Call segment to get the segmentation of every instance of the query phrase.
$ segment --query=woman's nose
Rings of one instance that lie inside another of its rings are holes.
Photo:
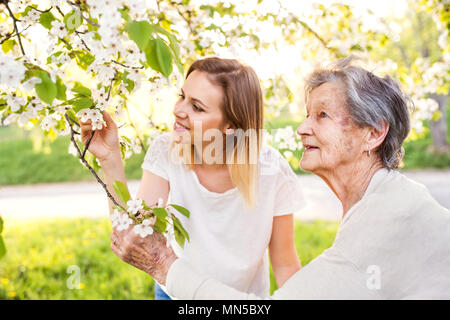
[[[307,117],[298,127],[296,131],[296,132],[299,136],[306,135],[311,135],[312,133],[312,131],[309,119]]]
[[[187,117],[187,113],[184,109],[184,103],[182,102],[178,102],[180,103],[176,103],[173,110],[173,114],[177,117],[183,119],[185,119]]]

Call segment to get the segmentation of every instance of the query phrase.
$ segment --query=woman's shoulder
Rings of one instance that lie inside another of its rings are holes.
[[[157,151],[162,151],[167,152],[169,149],[170,144],[171,140],[171,133],[169,132],[163,132],[156,136],[150,144],[150,150]]]
[[[144,162],[149,162],[162,161],[166,162],[169,154],[169,149],[171,138],[171,132],[163,132],[154,138],[149,144],[150,146],[147,152],[145,157]]]

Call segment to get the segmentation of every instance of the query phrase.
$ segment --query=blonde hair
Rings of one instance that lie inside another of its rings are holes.
[[[224,120],[237,129],[233,135],[226,135],[226,145],[233,143],[233,149],[226,156],[226,162],[232,182],[236,186],[250,208],[254,207],[257,193],[258,177],[258,161],[263,139],[262,133],[263,125],[263,96],[259,80],[253,69],[233,59],[223,59],[212,57],[195,61],[190,67],[187,73],[186,78],[195,70],[205,72],[211,83],[222,88],[224,93],[221,108],[224,115]],[[193,144],[177,145],[178,153],[191,170],[194,168],[195,149]],[[171,147],[176,147],[172,142]]]

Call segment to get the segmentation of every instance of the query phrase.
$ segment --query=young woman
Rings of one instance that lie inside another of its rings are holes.
[[[157,202],[159,198],[187,208],[192,213],[189,219],[177,214],[189,234],[190,239],[182,250],[175,241],[172,245],[177,255],[189,260],[196,269],[238,290],[259,295],[268,295],[270,286],[267,249],[278,286],[280,286],[301,267],[294,245],[293,212],[302,207],[303,203],[297,178],[284,158],[273,148],[263,145],[263,98],[259,81],[254,71],[235,60],[214,58],[208,58],[192,63],[173,111],[175,117],[174,132],[163,134],[154,141],[148,151],[142,164],[143,174],[137,197],[149,204]],[[95,134],[88,149],[100,160],[108,188],[113,193],[112,183],[117,180],[127,183],[120,154],[117,126],[108,114],[103,113],[107,126]],[[169,299],[162,287],[155,283],[155,299]],[[90,124],[85,122],[82,126],[83,143],[87,140],[91,132]]]

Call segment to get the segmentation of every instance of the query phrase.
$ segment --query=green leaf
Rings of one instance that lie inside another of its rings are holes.
[[[42,24],[41,25],[48,29],[51,29],[52,27],[51,22],[55,20],[57,20],[51,12],[45,12],[40,15],[40,20],[38,21]]]
[[[65,100],[67,99],[66,94],[66,87],[62,81],[58,76],[57,79],[56,85],[57,91],[56,98],[59,100]]]
[[[120,14],[121,12],[121,16],[125,21],[129,22],[131,18],[130,19],[129,12],[129,8],[125,7],[121,8],[123,9],[119,9]]]
[[[13,49],[13,48],[16,43],[17,42],[13,39],[10,39],[6,41],[2,44],[2,49],[4,53],[8,53],[9,51]]]
[[[41,71],[36,75],[41,79],[41,83],[36,84],[35,87],[36,92],[40,99],[50,105],[51,105],[57,94],[57,87],[55,83],[54,84],[47,72],[43,71]]]
[[[130,73],[127,71],[125,71],[123,77],[123,81],[126,85],[125,84],[126,89],[130,92],[134,89],[135,85],[134,81],[131,80],[127,78],[127,75]]]
[[[184,68],[182,64],[179,55],[180,57],[180,50],[177,39],[174,35],[164,28],[158,25],[154,25],[155,31],[156,31],[161,34],[164,34],[169,40],[169,46],[173,53],[173,56],[175,60],[175,62],[181,74],[184,74]]]
[[[78,28],[82,23],[82,18],[76,11],[72,11],[64,16],[64,23],[67,29],[72,32]]]
[[[162,39],[159,38],[155,40],[157,41],[156,45],[156,51],[159,64],[161,69],[161,73],[166,77],[167,77],[171,74],[173,69],[172,64],[172,55],[170,51],[170,50]]]
[[[172,57],[169,49],[162,39],[158,38],[159,39],[151,39],[148,44],[145,51],[147,61],[152,69],[161,73],[165,76],[168,77],[172,71]]]
[[[154,207],[153,212],[159,219],[164,220],[168,215],[168,214],[165,208],[155,208]]]
[[[175,209],[185,216],[189,218],[190,216],[190,211],[185,208],[184,207],[172,204],[168,205],[172,207]]]
[[[172,215],[171,215],[173,222],[175,232],[177,229],[183,236],[183,237],[188,239],[189,242],[189,235],[187,231],[185,230],[180,221],[176,216]]]
[[[185,238],[183,234],[177,229],[175,227],[174,231],[175,239],[180,246],[180,247],[184,248],[185,242]]]
[[[132,22],[127,24],[126,27],[128,33],[131,40],[132,40],[136,43],[140,50],[144,51],[146,48],[153,32],[153,27],[149,22],[145,21],[134,21]]]
[[[77,97],[66,102],[69,104],[73,106],[74,107],[74,111],[77,112],[81,110],[86,108],[90,108],[93,104],[93,100],[89,97],[79,96],[81,97]]]
[[[78,51],[74,51],[76,60],[78,66],[84,70],[87,70],[88,66],[92,64],[95,59],[95,57],[91,54],[88,52]]]
[[[6,247],[3,240],[2,236],[0,234],[0,259],[4,257],[6,253]]]
[[[126,205],[126,204],[130,199],[131,197],[128,190],[127,186],[122,182],[117,180],[113,182],[113,187],[116,194],[122,202]]]
[[[3,227],[4,225],[3,219],[0,215],[0,235],[3,231]]]
[[[74,87],[70,90],[73,90],[71,91],[77,93],[83,96],[90,97],[91,95],[92,94],[90,89],[84,86],[80,83],[79,82],[75,82]]]
[[[158,216],[153,227],[153,229],[160,233],[164,233],[165,232],[167,227],[167,223],[166,219],[160,219]]]

